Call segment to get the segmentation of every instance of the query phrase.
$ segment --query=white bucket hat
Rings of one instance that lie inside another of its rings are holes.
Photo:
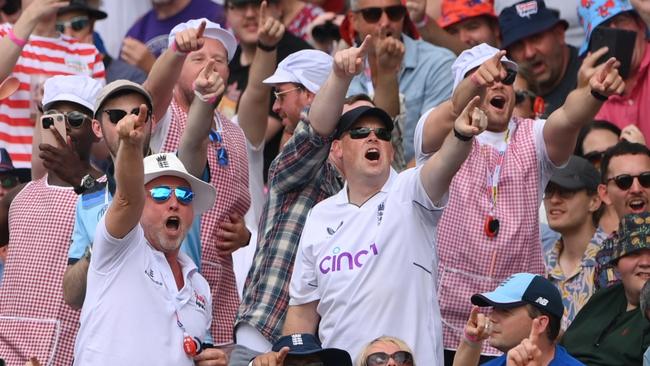
[[[216,191],[214,187],[208,183],[202,181],[189,174],[184,166],[177,156],[173,153],[161,153],[148,156],[144,158],[144,183],[146,184],[156,178],[163,176],[173,176],[181,178],[187,181],[190,185],[194,194],[194,198],[192,202],[193,208],[195,214],[201,214],[207,211],[213,207],[216,199]]]

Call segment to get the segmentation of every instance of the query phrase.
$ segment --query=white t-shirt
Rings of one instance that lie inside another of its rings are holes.
[[[106,230],[104,217],[98,224],[94,240],[93,253],[88,274],[87,292],[80,320],[80,327],[75,345],[75,365],[111,366],[118,365],[194,365],[194,361],[183,351],[184,331],[178,326],[177,319],[181,322],[187,334],[203,341],[203,336],[209,332],[212,316],[211,294],[207,282],[198,272],[196,266],[188,256],[181,252],[178,257],[184,278],[184,287],[179,291],[169,265],[163,253],[152,248],[145,239],[142,227],[138,225],[122,239],[113,238]]]
[[[319,334],[324,346],[346,349],[355,360],[366,343],[382,335],[394,336],[403,340],[413,349],[416,365],[443,365],[442,332],[439,306],[435,288],[437,260],[432,227],[437,225],[441,211],[429,199],[420,180],[420,168],[406,170],[398,175],[393,170],[382,190],[359,207],[348,203],[347,185],[337,194],[317,204],[311,210],[302,233],[290,286],[290,305],[299,305],[319,300],[317,311],[320,316]]]
[[[534,121],[533,131],[535,148],[540,167],[539,173],[540,175],[538,191],[540,196],[538,198],[541,203],[543,192],[555,169],[561,168],[567,164],[560,166],[555,166],[547,155],[546,144],[544,140],[543,131],[546,120],[538,119]],[[416,127],[414,134],[414,145],[416,161],[416,167],[424,164],[433,153],[424,153],[422,150],[423,134],[424,124],[429,115],[435,108],[432,108],[421,116]],[[482,145],[486,144],[493,147],[498,150],[502,151],[506,149],[505,136],[506,132],[498,132],[484,131],[476,137],[477,141]],[[511,118],[508,127],[510,134],[515,133],[516,125]]]

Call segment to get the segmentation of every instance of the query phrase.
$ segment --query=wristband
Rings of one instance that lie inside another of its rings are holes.
[[[27,44],[27,40],[22,39],[15,35],[12,28],[7,31],[7,35],[10,40],[19,47],[22,48]]]
[[[429,18],[425,13],[425,15],[422,20],[416,23],[415,24],[416,28],[421,29],[419,28],[424,28],[429,22]]]
[[[182,56],[186,56],[189,52],[185,52],[178,49],[178,45],[177,45],[176,41],[172,42],[172,43],[170,48],[177,54]]]
[[[277,49],[277,45],[270,46],[262,44],[258,39],[257,46],[258,48],[264,51],[269,52],[275,51]]]
[[[462,141],[466,141],[465,142],[469,141],[474,137],[472,136],[467,136],[460,134],[460,132],[456,130],[455,126],[453,129],[454,135],[457,138]]]
[[[603,95],[596,91],[595,92],[592,88],[591,93],[591,95],[596,99],[603,102],[608,100],[608,96]]]

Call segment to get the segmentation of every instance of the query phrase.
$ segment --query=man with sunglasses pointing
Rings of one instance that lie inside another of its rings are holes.
[[[212,186],[192,176],[174,154],[155,154],[142,159],[147,132],[148,108],[142,103],[138,112],[124,116],[116,125],[119,142],[115,165],[116,192],[108,210],[97,226],[93,249],[93,256],[88,273],[88,286],[75,349],[75,365],[159,364],[190,365],[226,365],[225,355],[219,350],[211,348],[201,350],[202,339],[209,329],[212,319],[212,298],[207,281],[199,273],[192,259],[180,251],[181,242],[189,231],[194,217],[208,210],[214,205],[216,194]]]
[[[587,57],[580,70],[579,87],[568,96],[566,103],[545,120],[520,119],[512,116],[515,99],[513,85],[518,65],[505,57],[505,51],[481,44],[463,52],[454,63],[455,87],[452,99],[422,117],[416,130],[415,146],[419,161],[434,153],[453,122],[468,102],[477,95],[482,99],[481,105],[488,117],[488,131],[477,138],[468,159],[452,182],[450,189],[450,199],[437,228],[437,248],[440,259],[438,291],[445,335],[446,356],[449,361],[461,338],[464,324],[471,307],[463,301],[474,293],[488,291],[512,274],[518,272],[545,273],[539,235],[539,218],[537,213],[545,186],[556,167],[564,165],[572,154],[580,128],[593,119],[605,99],[624,90],[625,84],[618,73],[616,60],[612,59],[594,69],[591,65],[604,54],[603,49]],[[494,355],[498,352],[492,348],[484,348],[485,353]]]

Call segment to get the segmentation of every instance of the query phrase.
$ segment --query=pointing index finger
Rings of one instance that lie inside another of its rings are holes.
[[[259,13],[260,21],[261,25],[266,19],[266,15],[267,3],[266,1],[262,1],[260,5]]]
[[[206,22],[205,20],[201,22],[201,23],[197,29],[197,31],[196,35],[197,39],[201,39],[203,36],[206,26]]]
[[[541,326],[541,322],[539,318],[534,318],[531,325],[531,330],[528,338],[533,345],[537,345],[538,340],[539,338],[539,334],[540,330],[539,329]]]
[[[359,56],[361,57],[365,57],[367,53],[368,45],[368,44],[372,38],[370,35],[367,35],[359,47]]]
[[[202,75],[205,79],[209,79],[209,78],[212,73],[214,69],[215,64],[215,60],[214,59],[210,59],[202,71]]]

